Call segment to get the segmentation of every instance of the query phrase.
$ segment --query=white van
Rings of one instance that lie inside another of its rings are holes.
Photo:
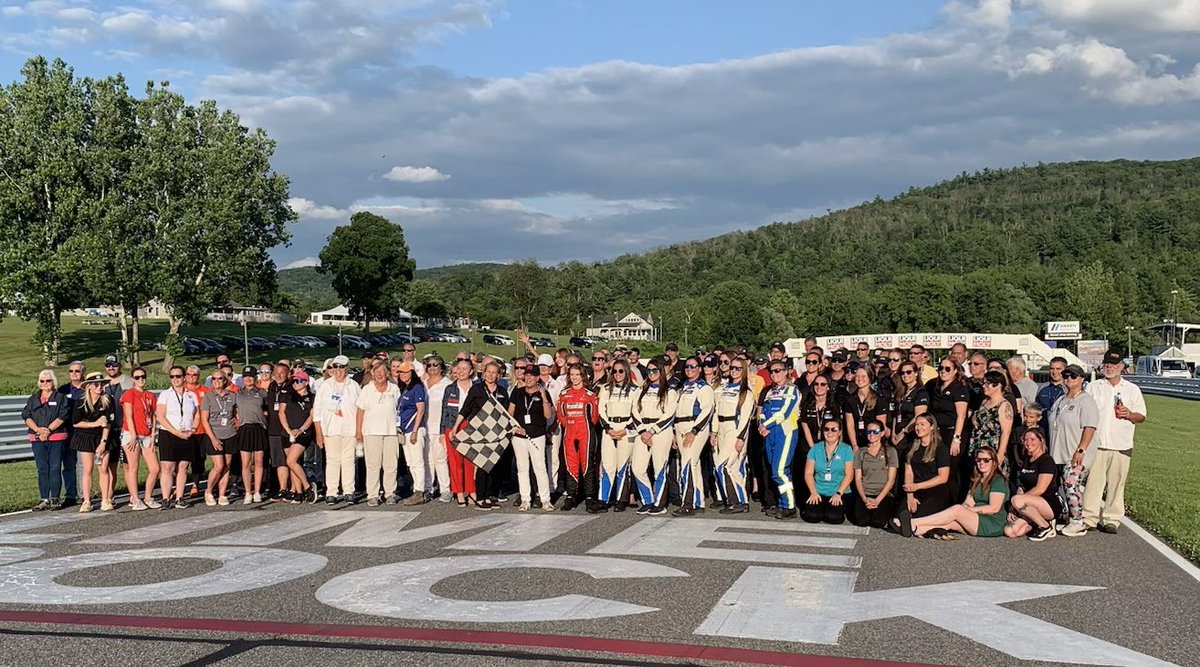
[[[1154,376],[1166,378],[1181,378],[1186,379],[1191,376],[1185,361],[1181,359],[1165,359],[1155,356],[1142,356],[1137,359],[1136,374]]]

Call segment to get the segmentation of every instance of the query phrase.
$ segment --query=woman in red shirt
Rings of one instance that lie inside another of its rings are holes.
[[[121,440],[121,455],[125,465],[125,481],[130,494],[130,509],[136,511],[161,507],[153,498],[153,491],[160,468],[154,444],[155,409],[157,398],[153,392],[146,390],[147,371],[142,368],[134,368],[131,374],[135,387],[124,392],[120,400],[120,407],[123,413]],[[145,483],[143,500],[138,499],[138,477],[140,457],[145,457],[148,470],[148,476]]]

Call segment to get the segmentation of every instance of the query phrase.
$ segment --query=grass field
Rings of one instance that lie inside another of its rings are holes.
[[[1200,466],[1197,462],[1196,444],[1200,439],[1200,405],[1195,401],[1148,396],[1147,401],[1150,419],[1138,427],[1135,454],[1126,496],[1129,511],[1144,527],[1160,536],[1190,560],[1200,563],[1200,488]],[[36,502],[36,472],[32,461],[0,464],[0,513],[30,507]]]
[[[0,395],[28,394],[33,391],[37,374],[43,367],[38,348],[33,344],[34,324],[9,317],[0,323],[0,356],[5,362],[0,368]],[[102,371],[103,358],[117,349],[121,335],[116,326],[85,325],[80,317],[63,317],[59,382],[66,382],[65,363],[76,359],[83,360],[89,370]],[[505,334],[516,340],[514,332],[497,330],[493,332],[463,331],[463,335],[471,339],[468,344],[420,343],[417,347],[418,358],[432,352],[451,357],[460,350],[481,351],[507,359],[518,354],[523,349],[519,341],[513,347],[482,344],[483,333]],[[298,324],[250,324],[248,333],[250,337],[259,336],[272,340],[279,334],[307,334],[328,335],[338,333],[335,327]],[[280,348],[272,351],[250,353],[250,363],[256,364],[281,358],[293,359],[300,357],[317,365],[326,358],[337,355],[337,348],[309,349]],[[183,336],[242,336],[241,324],[205,321],[182,329]],[[150,388],[160,388],[168,385],[161,369],[162,352],[144,350],[141,355],[142,365],[148,369]],[[167,321],[147,320],[140,325],[141,340],[146,347],[164,339],[168,329]],[[212,368],[212,355],[178,357],[177,363],[198,365],[203,369]],[[558,346],[566,346],[570,336],[534,333],[554,340]],[[242,365],[245,359],[239,347],[229,352],[236,366]],[[661,344],[638,344],[644,351],[662,352]],[[345,350],[356,367],[361,350]],[[386,332],[408,332],[388,328]],[[357,333],[347,328],[346,334]]]

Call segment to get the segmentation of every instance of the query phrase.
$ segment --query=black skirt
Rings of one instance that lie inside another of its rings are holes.
[[[158,436],[159,457],[161,461],[170,462],[191,462],[195,456],[195,449],[190,438],[179,438],[167,431],[159,429]]]
[[[267,431],[264,425],[260,424],[243,424],[238,428],[236,437],[238,450],[242,452],[252,453],[257,452],[264,452],[268,450],[268,438]]]
[[[239,439],[237,434],[224,439],[219,439],[222,446],[222,450],[216,450],[211,439],[206,435],[207,444],[206,445],[206,451],[209,456],[228,455],[237,455],[239,451]]]
[[[89,453],[96,453],[99,448],[102,455],[108,444],[100,442],[102,434],[99,430],[85,429],[78,429],[73,432],[69,445],[70,449],[78,452]]]

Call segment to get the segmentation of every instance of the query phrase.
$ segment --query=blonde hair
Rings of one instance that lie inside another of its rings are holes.
[[[57,390],[58,384],[57,376],[53,370],[49,369],[43,369],[37,376],[37,381],[48,378],[52,380],[53,385],[52,389]],[[40,382],[35,382],[35,389],[40,390]]]

